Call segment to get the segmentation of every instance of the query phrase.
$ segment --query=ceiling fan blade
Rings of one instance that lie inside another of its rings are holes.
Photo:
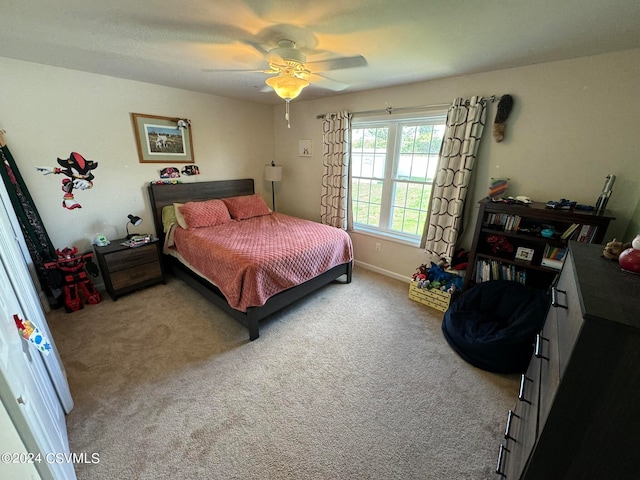
[[[129,14],[126,18],[118,19],[119,23],[126,23],[139,29],[141,36],[153,39],[157,38],[167,41],[186,41],[204,43],[229,44],[237,41],[248,42],[253,38],[253,34],[245,29],[231,24],[217,23],[202,19],[200,20],[177,18],[168,19],[164,15],[148,12],[144,15]]]
[[[349,86],[349,85],[335,80],[330,78],[323,74],[319,73],[312,73],[310,80],[312,86],[316,86],[325,89],[338,92],[346,90]]]
[[[367,62],[363,56],[357,55],[358,56],[346,57],[341,57],[332,59],[310,62],[306,63],[307,67],[314,72],[318,72],[335,70],[352,68],[366,66]]]
[[[202,72],[213,73],[256,73],[271,74],[275,74],[279,73],[278,71],[269,69],[203,69]]]
[[[261,44],[256,41],[252,39],[243,39],[242,42],[254,48],[258,53],[264,57],[268,54],[268,50],[264,48]]]

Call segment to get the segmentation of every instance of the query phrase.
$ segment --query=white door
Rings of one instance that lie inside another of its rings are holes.
[[[40,461],[34,465],[43,478],[76,479],[73,463],[59,462],[55,454],[70,454],[64,413],[58,390],[69,390],[65,379],[60,389],[56,389],[44,359],[48,359],[52,369],[63,373],[54,344],[52,354],[45,356],[21,337],[15,324],[14,314],[23,320],[31,320],[51,339],[49,330],[32,283],[24,277],[29,278],[28,271],[17,246],[14,233],[3,201],[0,211],[0,398],[30,453],[34,455],[40,454]]]
[[[31,454],[40,454],[40,463],[34,464],[39,471],[49,470],[55,479],[76,479],[73,463],[55,463],[55,456],[52,463],[47,462],[47,454],[69,453],[66,425],[63,411],[39,351],[20,336],[15,324],[13,314],[18,315],[21,320],[25,317],[13,289],[4,264],[0,261],[0,351],[0,395],[5,406]]]
[[[52,338],[32,276],[26,264],[33,266],[18,220],[13,209],[4,183],[0,181],[0,199],[2,204],[0,208],[0,255],[12,284],[15,292],[18,292],[18,300],[28,318],[37,325],[51,340],[53,347],[51,354],[43,358],[45,365],[65,413],[69,413],[73,407],[73,402],[68,385],[64,368]]]

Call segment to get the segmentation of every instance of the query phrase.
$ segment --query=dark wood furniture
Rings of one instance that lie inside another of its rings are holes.
[[[479,201],[479,210],[463,288],[464,291],[477,283],[477,274],[483,270],[491,272],[491,279],[518,279],[526,285],[538,288],[547,289],[559,272],[559,268],[552,268],[542,264],[547,248],[566,249],[567,240],[559,237],[573,224],[579,224],[572,236],[578,237],[583,227],[588,231],[582,241],[589,243],[603,243],[609,223],[616,218],[608,211],[597,213],[574,210],[570,211],[547,208],[545,204],[535,202],[529,205],[509,204],[485,200]],[[516,254],[519,247],[533,250],[533,258],[529,261],[517,259]],[[509,250],[499,246],[494,250],[496,242],[490,243],[491,237],[503,237],[513,249]],[[539,233],[545,227],[550,227],[557,233],[551,238],[545,238]]]
[[[522,376],[517,405],[508,415],[504,441],[501,445],[496,471],[501,478],[525,480],[637,479],[640,471],[640,306],[640,276],[622,271],[617,262],[602,258],[602,246],[570,241],[570,252],[557,283],[552,289],[552,302],[542,331],[536,339],[535,351],[526,373]]]
[[[125,239],[112,240],[108,246],[93,246],[107,291],[114,301],[120,296],[154,284],[165,282],[164,273],[160,258],[159,243],[156,239],[150,243],[134,247],[125,246],[121,244]]]
[[[249,307],[245,313],[229,306],[224,296],[217,287],[188,268],[175,258],[169,255],[163,255],[163,261],[168,270],[173,274],[184,281],[232,317],[248,328],[250,341],[259,338],[259,322],[265,318],[346,274],[346,283],[350,283],[352,274],[352,262],[339,265],[308,281],[273,296],[261,307]],[[162,218],[162,210],[165,206],[190,201],[199,201],[211,199],[254,194],[254,183],[253,179],[230,180],[177,184],[150,184],[148,188],[157,235],[163,243],[164,237]]]

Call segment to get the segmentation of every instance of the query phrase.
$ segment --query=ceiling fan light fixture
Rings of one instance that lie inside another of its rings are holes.
[[[285,118],[287,121],[288,128],[290,128],[290,124],[289,105],[291,100],[296,98],[304,88],[308,86],[309,82],[305,78],[300,78],[294,75],[288,75],[281,73],[277,76],[268,78],[265,82],[267,85],[274,89],[277,95],[284,99],[286,102],[286,109]]]
[[[310,84],[307,80],[293,76],[278,75],[278,76],[268,78],[265,82],[267,85],[274,89],[277,95],[286,100],[289,101],[296,98],[300,94],[302,90]]]

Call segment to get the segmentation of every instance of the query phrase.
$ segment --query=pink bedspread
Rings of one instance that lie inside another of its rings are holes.
[[[174,237],[175,247],[182,257],[220,289],[231,307],[244,312],[249,307],[262,305],[273,295],[311,279],[336,266],[354,260],[351,240],[346,232],[336,228],[274,212],[269,215],[227,223],[223,225],[186,230],[177,227]]]

